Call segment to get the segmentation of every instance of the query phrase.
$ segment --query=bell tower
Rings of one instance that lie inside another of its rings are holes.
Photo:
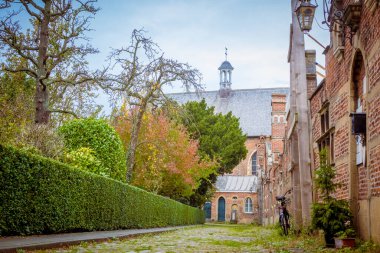
[[[220,72],[220,88],[219,92],[221,97],[226,97],[229,95],[231,88],[232,81],[231,83],[232,70],[234,69],[230,63],[227,59],[228,54],[227,53],[228,48],[225,48],[225,60],[220,66],[218,69]]]

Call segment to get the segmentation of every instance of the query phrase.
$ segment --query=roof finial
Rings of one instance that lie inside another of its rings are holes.
[[[226,46],[225,49],[225,57],[227,62],[227,55],[228,53],[227,52],[228,50]]]

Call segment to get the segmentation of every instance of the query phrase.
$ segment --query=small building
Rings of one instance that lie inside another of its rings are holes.
[[[219,176],[216,183],[216,189],[211,206],[211,221],[223,221],[245,223],[250,223],[254,220],[258,220],[258,211],[257,186],[258,176],[245,176],[225,175],[223,176]]]

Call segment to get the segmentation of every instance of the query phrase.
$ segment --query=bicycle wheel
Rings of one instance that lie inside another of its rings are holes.
[[[281,217],[281,226],[285,236],[289,235],[288,234],[288,226],[286,222],[284,217]]]

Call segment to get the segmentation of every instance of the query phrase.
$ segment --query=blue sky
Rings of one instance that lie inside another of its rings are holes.
[[[92,38],[91,43],[101,51],[98,55],[89,57],[92,67],[100,67],[111,49],[129,45],[132,29],[144,28],[155,42],[160,46],[166,56],[189,64],[201,71],[206,90],[217,90],[219,86],[219,76],[217,68],[224,60],[224,47],[228,47],[228,59],[235,69],[232,75],[232,89],[266,88],[271,87],[283,87],[289,85],[289,66],[287,62],[287,56],[289,44],[289,28],[291,17],[290,0],[154,0],[101,0],[97,3],[101,9],[92,22],[91,26],[94,30],[88,36]],[[315,22],[311,34],[325,45],[330,41],[328,32],[320,29]],[[323,64],[324,60],[321,48],[305,36],[307,49],[316,49],[318,56],[317,61]],[[321,23],[321,8],[317,10],[317,20]],[[167,92],[179,92],[183,89],[167,89]]]

